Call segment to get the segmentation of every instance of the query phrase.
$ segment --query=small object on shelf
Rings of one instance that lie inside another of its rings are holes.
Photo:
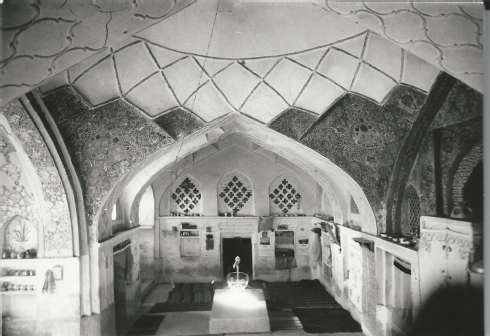
[[[380,233],[381,238],[388,238],[388,234],[384,233]]]
[[[30,290],[33,291],[35,290],[35,285],[33,284],[31,285],[30,286]]]
[[[16,259],[17,257],[17,253],[14,251],[12,251],[10,255],[11,260],[12,259]]]
[[[4,251],[2,255],[2,259],[9,259],[10,257],[10,253],[8,251]]]
[[[20,275],[20,271],[19,270],[15,270],[14,272],[14,276],[19,276]]]

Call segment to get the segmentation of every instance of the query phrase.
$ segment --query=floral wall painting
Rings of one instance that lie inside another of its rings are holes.
[[[20,216],[15,216],[5,225],[4,238],[4,248],[10,252],[20,253],[29,250],[33,249],[37,250],[38,241],[37,236],[37,230],[35,225],[28,220]]]

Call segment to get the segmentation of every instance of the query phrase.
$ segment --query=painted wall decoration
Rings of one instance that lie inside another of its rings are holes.
[[[471,153],[473,147],[477,146],[474,154],[477,154],[473,161],[476,161],[475,165],[481,160],[482,156],[481,146],[482,140],[482,121],[479,119],[472,122],[460,124],[450,127],[439,129],[436,134],[440,142],[439,152],[440,162],[435,163],[440,165],[441,173],[441,183],[443,199],[443,210],[446,215],[451,213],[454,202],[454,192],[456,189],[458,194],[461,193],[461,187],[465,185],[461,182],[455,186],[458,188],[453,189],[454,177],[455,172],[460,164],[462,159]]]
[[[6,248],[11,252],[19,253],[24,251],[33,249],[38,250],[38,235],[36,226],[28,220],[20,216],[16,215],[9,222],[5,224],[5,237],[4,235],[5,243],[2,245]]]
[[[418,113],[425,102],[426,96],[413,88],[405,87],[398,87],[391,95],[383,106],[378,105],[360,96],[348,94],[342,98],[326,113],[322,115],[302,137],[300,142],[324,155],[350,174],[359,184],[368,198],[375,213],[378,225],[382,231],[385,224],[386,208],[386,194],[396,158],[405,138],[408,134]]]
[[[44,198],[42,206],[42,219],[34,218],[41,215],[28,214],[35,210],[34,201],[27,191],[20,185],[14,189],[8,191],[4,189],[4,196],[16,201],[19,207],[24,207],[24,211],[20,208],[14,212],[27,218],[31,223],[35,224],[42,220],[44,239],[44,252],[46,257],[64,257],[73,256],[72,230],[69,210],[65,192],[58,172],[50,153],[41,136],[25,110],[18,101],[12,101],[3,111],[6,118],[15,135],[31,162],[40,181]],[[10,174],[19,174],[12,171],[13,167],[8,165],[5,169],[10,169]],[[22,198],[24,202],[19,202]]]
[[[100,203],[107,194],[116,181],[132,168],[131,167],[159,149],[160,149],[175,141],[154,123],[143,116],[131,106],[121,100],[117,100],[110,103],[80,114],[60,124],[59,128],[66,142],[82,180],[89,219],[89,226],[93,223],[95,213],[99,210]],[[110,229],[99,226],[100,238],[104,238],[110,235]]]
[[[436,181],[435,172],[436,170],[434,140],[434,130],[441,129],[464,121],[468,121],[477,118],[482,115],[483,110],[482,101],[482,95],[461,82],[457,81],[454,85],[441,109],[435,118],[432,128],[425,137],[417,158],[407,183],[412,184],[420,196],[420,202],[421,214],[432,216],[445,213],[443,202],[447,202],[441,199],[440,210],[436,202]],[[482,125],[475,122],[471,128],[471,135],[481,134],[482,130]],[[465,139],[457,140],[467,142],[471,138]],[[441,194],[447,199],[445,195],[441,190]],[[444,156],[451,155],[447,152]]]
[[[233,213],[241,215],[254,215],[254,204],[252,183],[248,177],[238,171],[234,170],[223,175],[218,183],[218,213]]]

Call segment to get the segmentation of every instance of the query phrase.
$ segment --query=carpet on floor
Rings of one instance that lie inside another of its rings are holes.
[[[164,315],[155,316],[141,315],[135,323],[127,334],[127,336],[138,336],[155,335],[161,323],[165,317]]]
[[[332,296],[323,288],[322,289],[297,287],[295,288],[266,288],[263,290],[268,309],[271,310],[277,310],[295,308],[339,308],[340,306]]]
[[[268,311],[268,314],[270,323],[270,327],[272,332],[280,330],[303,330],[302,324],[297,316],[290,310],[288,311]]]
[[[362,329],[359,323],[353,319],[351,315],[348,311],[341,308],[316,308],[312,309],[298,308],[293,308],[292,310],[302,323],[305,332],[310,333],[330,333],[353,332],[362,332]]]
[[[208,303],[213,301],[214,291],[207,291],[197,292],[191,291],[193,292],[170,292],[168,298],[167,302],[170,304],[185,303]]]
[[[149,312],[149,314],[156,314],[168,312],[179,312],[202,311],[212,311],[212,302],[206,303],[172,303],[164,302],[162,303],[157,303],[153,306]]]

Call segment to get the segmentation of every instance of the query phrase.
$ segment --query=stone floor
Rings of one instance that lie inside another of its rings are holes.
[[[181,312],[161,313],[166,316],[155,335],[156,336],[203,336],[208,335],[231,336],[235,335],[240,336],[254,335],[255,336],[297,336],[306,335],[315,336],[319,335],[340,336],[366,336],[362,333],[339,333],[323,334],[325,333],[315,334],[307,333],[303,331],[293,330],[282,330],[265,333],[255,333],[249,334],[245,333],[235,334],[210,334],[209,329],[209,319],[212,311],[197,311],[195,312]],[[172,289],[171,284],[162,284],[154,287],[144,299],[140,311],[140,315],[147,314],[154,304],[154,303],[167,301],[168,294]],[[137,320],[138,316],[128,323],[127,331],[129,331],[131,325]]]

